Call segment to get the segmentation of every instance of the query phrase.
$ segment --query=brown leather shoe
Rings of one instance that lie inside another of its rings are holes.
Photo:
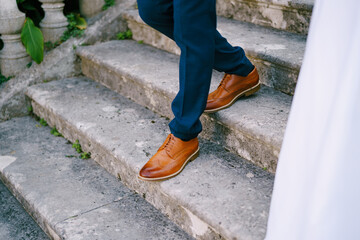
[[[209,94],[205,111],[203,112],[212,113],[224,109],[231,106],[237,99],[243,96],[249,96],[258,91],[260,88],[259,75],[255,66],[254,70],[245,77],[240,76],[233,74],[225,74],[220,84],[216,90]]]
[[[180,173],[188,162],[194,160],[198,156],[199,150],[199,146],[197,138],[187,141],[183,141],[171,134],[169,134],[166,140],[158,150],[156,154],[143,166],[139,173],[139,178],[143,180],[151,181],[168,179],[175,176]]]

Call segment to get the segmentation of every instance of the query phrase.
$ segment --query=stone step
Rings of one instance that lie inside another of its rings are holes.
[[[176,177],[166,181],[158,182],[147,182],[137,179],[138,171],[158,149],[165,139],[168,133],[168,120],[93,81],[82,78],[72,78],[29,87],[27,94],[31,99],[35,114],[41,116],[52,126],[56,126],[61,133],[72,142],[78,138],[85,152],[91,152],[91,157],[112,174],[119,177],[130,188],[137,192],[190,234],[198,239],[264,239],[266,226],[273,182],[273,175],[226,151],[218,145],[205,140],[200,141],[200,156],[186,167],[183,172]]]
[[[291,32],[302,34],[307,34],[311,17],[314,0],[217,0],[217,13],[222,16],[235,19],[237,20],[249,22],[260,25],[274,28]]]
[[[16,240],[20,239],[39,240],[44,240],[49,239],[46,235],[16,199],[9,191],[4,184],[0,180],[0,239],[5,240]],[[0,164],[1,166],[1,159]]]
[[[85,75],[101,83],[111,89],[167,117],[172,118],[171,103],[178,90],[178,56],[132,41],[123,41],[113,41],[93,46],[78,48],[78,54],[82,60],[82,70]],[[271,172],[275,172],[278,157],[282,142],[292,98],[271,88],[263,86],[258,93],[250,97],[237,101],[231,108],[212,114],[202,114],[203,130],[202,136],[207,139],[220,144],[261,167],[266,168]],[[218,73],[214,73],[211,89],[216,88],[222,76]]]
[[[218,20],[218,30],[232,45],[243,47],[248,57],[258,69],[261,82],[266,85],[283,92],[292,95],[294,92],[305,49],[306,39],[304,36],[288,33],[251,24],[219,17]],[[131,30],[133,34],[133,39],[179,55],[180,51],[175,42],[145,24],[140,17],[137,10],[130,10],[125,12],[123,16],[128,21],[128,26]]]
[[[79,155],[64,138],[52,136],[49,127],[44,127],[30,117],[16,118],[0,124],[0,176],[2,180],[47,234],[52,239],[84,239],[88,240],[97,239],[157,239],[193,239],[178,227],[140,196],[127,188],[116,177],[112,176],[91,159],[83,160],[78,157]],[[39,238],[32,238],[28,235],[24,238],[13,238],[16,239],[43,239]]]

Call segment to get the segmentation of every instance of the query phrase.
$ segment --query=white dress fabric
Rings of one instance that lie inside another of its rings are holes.
[[[314,7],[303,65],[301,69],[281,152],[278,165],[268,223],[266,240],[360,240],[360,234],[360,0],[317,0]]]

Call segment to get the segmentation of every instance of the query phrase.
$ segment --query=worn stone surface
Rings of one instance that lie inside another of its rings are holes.
[[[33,63],[32,67],[24,71],[16,77],[1,85],[0,86],[0,122],[14,117],[26,115],[28,103],[25,97],[24,92],[27,87],[37,83],[61,79],[65,77],[80,75],[80,70],[79,63],[74,50],[78,45],[84,45],[93,44],[97,42],[106,41],[110,39],[114,39],[118,32],[123,31],[127,28],[126,24],[123,20],[122,15],[126,9],[133,8],[136,1],[134,0],[124,0],[119,4],[111,8],[105,13],[94,23],[87,28],[83,37],[77,39],[73,38],[69,40],[45,55],[44,60],[40,65]]]
[[[133,39],[137,41],[141,41],[152,46],[168,51],[177,55],[180,55],[181,51],[174,41],[153,28],[149,27],[148,25],[143,22],[139,15],[137,10],[128,10],[124,15],[127,21],[129,29],[131,29],[133,36],[132,34]]]
[[[171,102],[178,90],[178,57],[174,55],[158,50],[148,46],[144,46],[133,41],[114,41],[93,46],[81,48],[78,52],[82,59],[82,70],[85,75],[100,82],[109,88],[120,93],[149,108],[167,117],[172,117]],[[231,108],[214,114],[204,114],[203,119],[204,127],[203,136],[221,144],[260,166],[268,168],[271,172],[275,172],[276,164],[284,133],[291,102],[291,97],[264,86],[261,91],[254,96],[237,101]],[[215,72],[213,76],[211,90],[217,87],[222,75]]]
[[[307,34],[309,26],[314,0],[305,1],[301,0],[300,1],[294,0],[221,0],[217,0],[217,14],[225,17],[232,18],[237,20],[249,22],[260,25],[302,34]]]
[[[105,0],[79,0],[79,7],[81,15],[87,18],[92,18],[96,16],[105,11],[105,12],[107,11],[102,9],[105,4]],[[110,7],[110,8],[122,3],[126,2],[130,2],[131,1],[125,0],[114,0],[114,5]],[[132,2],[135,3],[133,0]]]
[[[242,22],[227,19],[218,17],[218,30],[232,45],[243,47],[247,55],[250,59],[257,67],[261,78],[260,79],[262,83],[288,94],[292,95],[294,92],[305,49],[306,39],[302,36],[274,30]],[[124,15],[128,22],[128,26],[132,30],[134,39],[156,47],[179,55],[180,51],[174,41],[148,26],[142,21],[136,10],[128,10]]]
[[[0,239],[7,240],[18,240],[22,239],[33,240],[44,240],[49,238],[46,235],[41,229],[23,208],[19,202],[12,195],[0,180]]]
[[[9,77],[14,76],[22,72],[31,61],[31,59],[21,41],[21,34],[13,34],[11,35],[1,35],[1,39],[3,40],[4,46],[0,52],[0,69],[3,76]]]
[[[116,178],[112,176],[92,160],[83,160],[78,158],[78,154],[64,138],[51,136],[49,127],[36,127],[37,123],[33,118],[26,117],[22,118],[15,118],[0,124],[0,176],[14,194],[48,234],[54,239],[180,239],[192,239],[141,197],[128,189]]]
[[[225,151],[222,147],[207,141],[201,141],[201,152],[199,157],[188,165],[180,175],[172,179],[162,182],[147,182],[137,179],[138,172],[142,166],[157,150],[168,134],[167,120],[92,81],[77,78],[61,80],[28,88],[27,95],[31,98],[35,113],[46,119],[51,126],[55,125],[64,136],[71,140],[79,139],[85,151],[89,151],[97,162],[115,176],[120,176],[122,181],[129,187],[135,190],[189,233],[199,239],[263,239],[266,231],[266,225],[273,181],[273,176],[243,159]]]
[[[63,34],[67,29],[68,23],[67,19],[63,13],[65,4],[64,5],[64,0],[39,0],[42,4],[41,6],[44,11],[45,15],[39,24],[44,38],[44,42],[55,42],[59,40]]]
[[[0,0],[1,7],[0,12],[0,33],[3,34],[7,34],[5,35],[11,34],[20,33],[25,19],[25,14],[20,11],[19,10],[16,1]]]
[[[81,15],[87,18],[93,17],[94,16],[102,11],[102,7],[104,6],[105,2],[104,0],[79,0],[79,7]]]
[[[24,47],[21,42],[20,35],[21,30],[24,24],[25,18],[25,14],[19,11],[16,1],[12,1],[0,0],[0,31],[1,39],[4,45],[0,52],[0,71],[2,75],[7,76],[13,76],[24,70],[30,59]]]

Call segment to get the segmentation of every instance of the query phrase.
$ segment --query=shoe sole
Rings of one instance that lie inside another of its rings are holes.
[[[244,96],[247,97],[253,94],[259,90],[260,88],[260,83],[258,83],[258,84],[251,88],[244,91],[240,93],[236,96],[227,104],[218,108],[209,110],[206,110],[203,112],[208,113],[213,113],[224,109],[229,107],[235,103],[235,101],[239,99],[239,98]]]
[[[177,175],[184,169],[188,162],[195,160],[198,157],[199,153],[199,147],[192,155],[188,157],[188,158],[184,163],[180,169],[176,172],[170,175],[162,177],[154,178],[145,178],[139,175],[138,176],[139,179],[146,181],[154,181],[165,180],[176,176]]]

